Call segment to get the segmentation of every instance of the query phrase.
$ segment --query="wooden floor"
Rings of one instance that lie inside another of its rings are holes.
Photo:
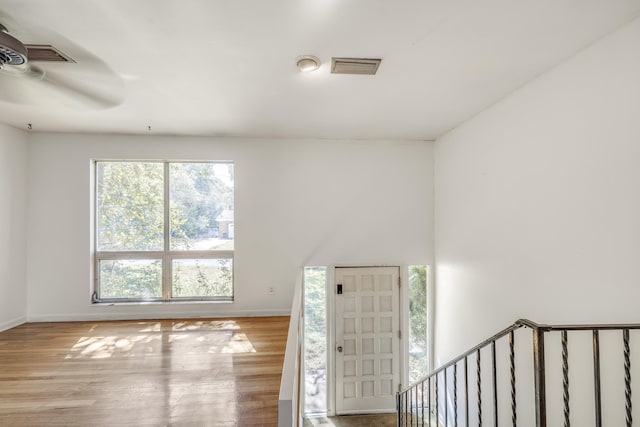
[[[309,418],[305,418],[304,421],[303,427],[397,427],[397,414],[380,414],[378,415],[354,415],[329,417]]]
[[[0,426],[161,426],[170,425],[205,426],[277,426],[278,395],[289,321],[289,317],[262,317],[256,318],[60,323],[31,323],[0,333]]]

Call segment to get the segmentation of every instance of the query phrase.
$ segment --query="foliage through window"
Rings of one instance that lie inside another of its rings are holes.
[[[326,298],[326,267],[304,267],[304,368],[305,390],[305,404],[304,413],[309,414],[325,413],[327,409],[327,392],[326,387],[327,355],[326,351],[327,345]]]
[[[427,326],[428,316],[427,305],[427,266],[423,265],[414,265],[409,267],[409,309],[410,313],[409,322],[409,379],[411,383],[416,381],[424,376],[428,373],[429,363],[429,356],[427,344],[428,333]]]
[[[232,163],[188,162],[97,161],[95,165],[96,181],[95,208],[96,215],[95,256],[95,274],[97,282],[94,298],[99,301],[120,300],[144,301],[149,300],[179,300],[190,299],[233,300],[234,212],[234,168]]]

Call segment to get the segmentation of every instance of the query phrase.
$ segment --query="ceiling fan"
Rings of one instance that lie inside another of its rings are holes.
[[[27,62],[27,56],[28,52],[26,47],[17,39],[8,34],[8,30],[0,23],[0,70],[4,68],[5,64],[14,65],[21,65]]]
[[[12,18],[0,12],[0,102],[42,107],[85,109],[100,109],[113,107],[122,103],[124,99],[124,86],[121,78],[104,62],[88,51],[53,31],[16,24],[11,27],[22,33],[25,39],[48,43],[54,42],[63,48],[65,53],[50,44],[28,44],[11,34],[3,23],[13,22]]]

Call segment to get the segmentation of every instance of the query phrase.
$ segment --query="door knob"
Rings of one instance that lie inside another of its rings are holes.
[[[338,346],[337,348],[338,352],[342,352],[343,351],[343,347],[342,346]]]

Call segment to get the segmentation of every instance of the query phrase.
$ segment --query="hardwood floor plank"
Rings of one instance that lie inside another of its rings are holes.
[[[288,317],[214,319],[47,323],[26,324],[0,333],[0,425],[15,426],[162,426],[166,425],[243,426],[277,426],[278,395],[289,321]]]

